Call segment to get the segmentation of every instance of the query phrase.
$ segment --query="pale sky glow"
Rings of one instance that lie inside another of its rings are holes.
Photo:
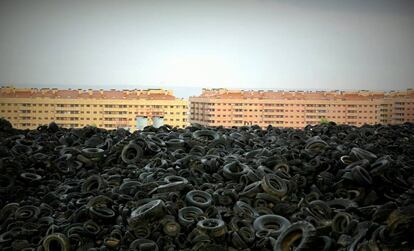
[[[226,83],[230,83],[232,81],[238,81],[234,77],[238,69],[234,67],[236,65],[227,63],[228,58],[218,55],[191,55],[183,54],[184,56],[163,59],[164,64],[162,64],[159,70],[162,75],[160,77],[166,82],[181,83],[179,82],[188,83],[195,83],[207,85],[219,80]]]
[[[0,0],[0,83],[17,85],[69,87],[138,88],[142,86],[165,87],[209,87],[299,89],[402,89],[414,87],[414,5],[412,0],[246,0],[211,0],[207,1],[193,0],[144,1],[78,0]]]

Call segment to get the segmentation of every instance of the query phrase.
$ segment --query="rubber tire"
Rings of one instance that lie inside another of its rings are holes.
[[[226,226],[224,221],[219,219],[209,218],[211,219],[206,219],[202,220],[197,223],[197,229],[198,229],[203,232],[210,236],[214,237],[218,237],[223,236],[226,232]]]
[[[203,210],[197,207],[191,206],[187,207],[184,207],[178,210],[178,219],[179,223],[185,226],[187,226],[197,222],[197,219],[204,214]],[[190,216],[192,217],[187,217]]]
[[[314,226],[308,222],[304,221],[300,221],[292,224],[284,231],[280,234],[273,247],[273,251],[287,251],[292,250],[291,247],[297,240],[301,240],[300,241],[293,250],[298,251],[312,250],[312,243],[316,234],[316,230]]]
[[[68,251],[70,250],[70,246],[69,241],[66,236],[60,233],[53,233],[55,234],[51,234],[45,237],[42,244],[44,251],[54,251],[59,250],[52,246],[50,245],[56,242],[58,243],[60,247],[59,251]]]
[[[134,226],[138,225],[143,222],[150,222],[156,219],[158,219],[162,217],[165,213],[165,205],[163,201],[161,200],[153,200],[139,207],[133,211],[131,212],[131,216],[128,220],[128,224],[133,228]]]
[[[204,191],[198,190],[192,190],[186,194],[185,198],[188,204],[194,206],[198,207],[202,209],[205,209],[212,205],[213,200],[212,196],[208,193]],[[195,197],[203,198],[204,200],[204,202],[202,202],[195,200]]]
[[[262,187],[265,192],[278,197],[282,197],[286,195],[288,191],[288,187],[286,182],[281,178],[280,177],[275,175],[270,174],[264,176],[261,183]]]
[[[141,147],[138,145],[134,143],[130,143],[124,147],[122,151],[121,156],[122,160],[127,164],[133,164],[137,162],[143,155],[143,151]],[[131,149],[135,150],[136,152],[135,156],[132,158],[129,157],[128,151],[132,150]]]
[[[284,217],[279,215],[267,214],[269,215],[264,215],[260,216],[254,220],[253,224],[253,228],[257,231],[266,231],[272,236],[276,237],[278,236],[287,229],[290,225],[290,221]],[[272,228],[265,226],[270,224],[275,225],[275,223],[279,227],[277,230]]]

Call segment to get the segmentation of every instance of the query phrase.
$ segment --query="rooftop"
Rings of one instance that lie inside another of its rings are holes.
[[[276,91],[270,90],[265,91],[263,90],[238,90],[221,88],[219,89],[203,89],[202,94],[195,97],[204,98],[231,99],[284,99],[305,100],[328,99],[340,99],[355,100],[378,99],[397,97],[410,97],[414,98],[414,90],[410,89],[403,91],[392,91],[388,92],[372,91],[363,90],[353,91],[341,91],[337,90],[333,91],[286,91],[280,90]]]
[[[116,89],[107,90],[99,89],[101,90],[68,89],[46,88],[17,88],[10,86],[2,86],[0,89],[0,97],[7,98],[43,98],[66,99],[77,99],[81,98],[86,99],[137,99],[160,100],[174,100],[176,99],[171,90],[157,89],[152,89],[140,90],[136,89],[132,90],[114,90]]]

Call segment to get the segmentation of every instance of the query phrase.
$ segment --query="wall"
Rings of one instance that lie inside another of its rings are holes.
[[[181,127],[185,127],[188,123],[188,105],[186,100],[176,99],[170,91],[158,90],[113,91],[80,90],[34,89],[20,89],[9,87],[2,87],[0,90],[0,116],[4,117],[10,121],[14,127],[22,129],[33,129],[40,125],[49,123],[53,121],[65,127],[82,127],[88,125],[92,125],[108,129],[112,129],[120,127],[130,128],[132,130],[136,130],[136,117],[143,116],[153,117],[158,116],[163,116],[165,124]]]
[[[347,124],[359,126],[365,124],[391,124],[407,122],[414,122],[414,92],[410,90],[390,93],[361,91],[357,92],[306,92],[240,91],[221,89],[204,89],[200,96],[190,97],[190,122],[213,126],[223,126],[227,127],[249,125],[257,125],[264,127],[270,124],[274,126],[285,127],[303,128],[308,124],[319,124],[323,118],[341,124]]]

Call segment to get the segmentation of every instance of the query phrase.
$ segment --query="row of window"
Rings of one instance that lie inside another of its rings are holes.
[[[328,111],[324,110],[316,110],[312,109],[300,110],[294,110],[274,109],[232,109],[214,109],[210,108],[212,109],[205,109],[202,111],[207,112],[221,111],[236,112],[265,112],[272,113],[295,112],[320,113],[325,113]],[[358,113],[373,113],[375,112],[371,110],[372,111],[362,110],[363,111],[355,110],[350,110],[344,111],[338,110],[332,111],[331,109],[331,112],[337,112]],[[192,108],[193,113],[201,109],[196,109]],[[375,111],[376,114],[378,112],[376,111]]]
[[[280,107],[289,106],[293,106],[320,107],[378,107],[378,105],[367,105],[345,104],[295,104],[273,103],[213,103],[191,102],[191,106],[220,106],[225,105],[232,106],[269,106],[273,107],[275,106]],[[123,105],[105,104],[101,105],[83,104],[56,104],[57,108],[58,107],[94,107],[117,108],[139,108],[137,107],[144,108],[181,108],[185,109],[188,107],[185,105]],[[20,105],[26,107],[54,107],[55,104],[46,104],[20,103],[0,103],[0,106],[7,106]],[[395,102],[395,106],[396,105],[414,104],[414,102]],[[392,104],[380,104],[381,108],[382,107],[392,106]]]
[[[14,120],[22,119],[20,120],[44,120],[48,121],[49,119],[52,120],[72,121],[85,120],[102,121],[100,120],[109,121],[133,121],[133,119],[131,118],[123,118],[125,117],[119,118],[94,118],[84,117],[86,118],[80,117],[59,117],[59,116],[54,118],[52,117],[35,117],[25,116],[22,116],[18,117],[4,117],[9,120],[15,119]],[[169,118],[163,118],[164,122],[169,121],[173,122],[174,121],[175,121],[180,122],[178,121],[186,122],[188,118],[175,118],[177,119]]]
[[[206,114],[205,117],[218,117],[216,118],[225,117],[232,117],[236,118],[249,117],[253,117],[274,118],[306,118],[335,118],[341,118],[341,116],[331,116],[311,115],[305,115],[307,116],[301,115],[295,115],[297,116],[291,115],[265,115],[261,116],[257,115],[239,114],[229,115],[224,115],[216,114],[218,115],[212,114]],[[344,118],[349,117],[347,118],[373,119],[373,118],[377,119],[377,116],[373,117],[374,116],[342,116],[342,118]],[[194,113],[196,114],[192,114],[191,118],[196,118],[203,117],[202,114]]]
[[[133,112],[121,111],[117,112],[111,111],[103,111],[105,112],[99,111],[94,111],[91,113],[96,114],[105,114],[114,115],[121,114],[119,115],[126,114],[133,114]],[[55,114],[91,114],[90,110],[85,112],[83,111],[70,111],[58,110],[54,112],[57,113]],[[161,116],[170,114],[171,115],[182,115],[186,116],[188,112],[165,112],[163,113],[156,113],[157,114]],[[19,113],[27,114],[32,113],[49,113],[50,112],[49,111],[38,111],[24,110],[20,110]],[[141,112],[143,111],[139,112],[135,112],[136,115],[144,115],[148,113],[146,112]],[[6,111],[4,110],[0,110],[1,113],[6,113]],[[7,112],[11,113],[11,110],[7,111]],[[18,110],[13,112],[18,113]],[[151,114],[155,114],[155,113],[151,113]]]
[[[211,103],[195,102],[191,102],[191,107],[208,106],[255,106],[286,107],[291,106],[302,107],[300,106],[309,107],[378,107],[378,105],[365,105],[345,104],[295,104],[275,103],[224,103]]]
[[[109,123],[103,124],[95,124],[93,123],[89,124],[83,123],[63,122],[59,122],[58,125],[64,127],[73,127],[71,128],[82,127],[92,125],[100,127],[104,127],[110,129],[115,129],[121,127],[127,128],[130,126],[129,125],[124,123],[120,123],[108,124]],[[23,123],[15,123],[14,122],[15,126],[19,126],[25,128],[32,127],[36,127],[44,124],[34,123],[29,123],[25,122]],[[187,126],[184,124],[177,126],[178,127],[184,128]]]
[[[205,122],[212,123],[216,123],[221,124],[219,123],[226,124],[232,124],[230,123],[237,124],[245,124],[249,125],[254,124],[298,124],[304,125],[309,124],[319,124],[320,120],[297,121],[276,121],[272,120],[254,121],[232,120],[234,121],[228,120],[205,120]],[[360,122],[350,121],[351,122],[346,122],[347,124],[356,125],[360,125],[364,124],[364,122]],[[381,121],[381,122],[386,123],[387,121],[383,120],[385,121]],[[405,121],[403,120],[397,120],[400,121]]]
[[[183,109],[187,109],[187,105],[105,105],[79,104],[56,104],[56,107],[69,107],[73,108],[78,107],[94,107],[115,108],[157,108],[174,109],[174,108],[178,109],[182,108]],[[22,103],[0,103],[0,106],[14,106],[19,105],[25,107],[55,107],[55,104],[42,104]]]

